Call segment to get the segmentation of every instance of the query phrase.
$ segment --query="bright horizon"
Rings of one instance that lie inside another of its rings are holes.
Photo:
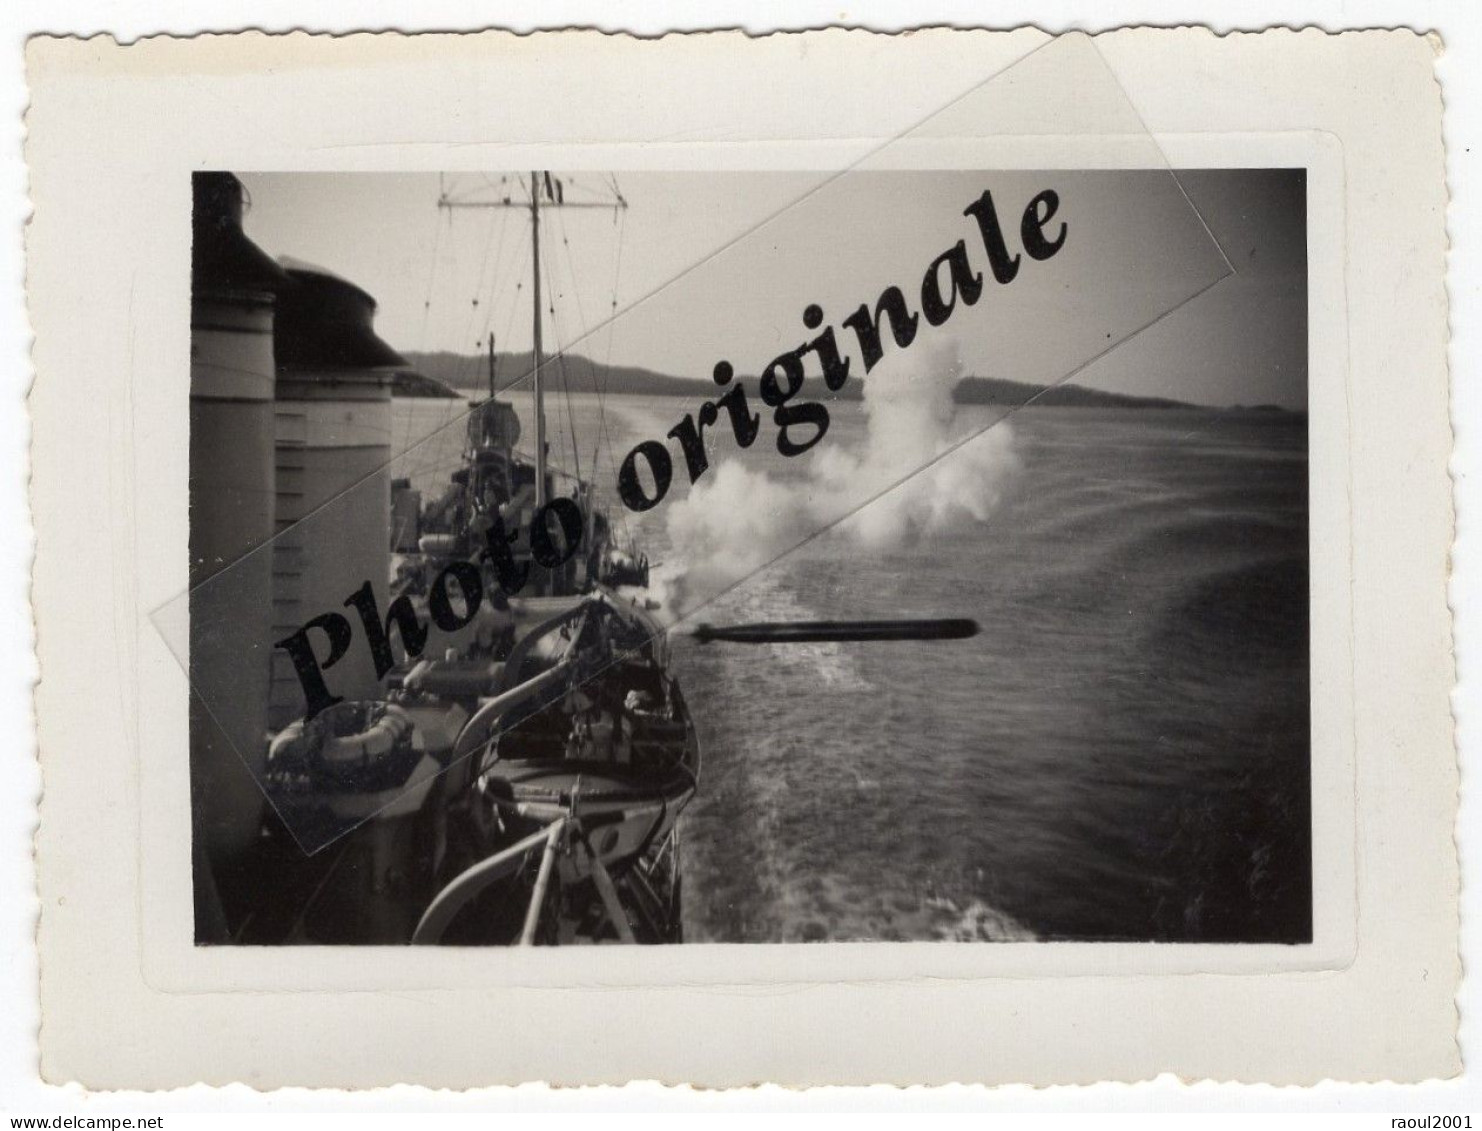
[[[561,174],[565,201],[610,202],[620,190],[629,208],[550,209],[542,216],[545,348],[691,380],[703,391],[712,365],[723,357],[748,374],[812,335],[799,321],[802,306],[817,301],[832,325],[894,283],[917,310],[922,269],[957,239],[964,239],[975,271],[985,271],[984,248],[961,210],[989,188],[1012,243],[1024,204],[1046,186],[1058,192],[1071,237],[1058,260],[1026,263],[1011,284],[994,290],[991,277],[979,305],[957,309],[947,326],[966,373],[1033,383],[1057,381],[1109,345],[1115,348],[1068,378],[1086,388],[1212,405],[1255,404],[1306,405],[1305,184],[1300,170],[1206,170],[1170,176],[1154,172],[857,172],[830,182],[820,172]],[[346,277],[376,297],[378,333],[401,352],[479,356],[491,330],[501,354],[531,349],[529,213],[523,208],[439,210],[441,187],[466,200],[526,200],[524,175],[249,173],[247,231],[268,253],[308,259]],[[616,308],[621,312],[609,326],[586,335]],[[839,326],[840,343],[847,349],[854,335]]]

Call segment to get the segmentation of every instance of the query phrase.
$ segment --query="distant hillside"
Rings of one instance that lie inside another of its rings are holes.
[[[1034,405],[1045,407],[1104,407],[1158,409],[1184,409],[1200,407],[1172,399],[1134,396],[1109,392],[1068,383],[1045,388],[1027,383],[998,378],[966,377],[954,390],[954,401],[963,404],[994,404],[1021,405],[1034,396]]]
[[[548,361],[548,387],[566,389],[573,393],[591,393],[599,391],[612,394],[696,396],[711,387],[708,382],[670,376],[639,367],[619,366],[603,367],[578,354]],[[417,372],[467,393],[479,394],[488,391],[488,356],[467,356],[447,352],[425,353],[406,352],[402,355]],[[496,378],[499,389],[522,382],[528,387],[528,378],[533,366],[532,353],[496,353]]]
[[[1034,405],[1048,407],[1183,409],[1206,407],[1170,399],[1124,395],[1067,383],[1046,388],[1000,378],[970,376],[955,388],[956,403],[978,405],[1020,405],[1034,397]],[[551,361],[550,387],[577,393],[603,392],[620,395],[709,396],[715,388],[707,381],[671,376],[640,367],[614,366],[606,369],[577,354]],[[421,374],[471,395],[487,390],[487,358],[440,352],[404,354],[410,366]],[[531,353],[503,353],[496,355],[496,376],[500,388],[526,380],[532,366]],[[862,395],[862,383],[851,380],[838,394],[829,394],[831,399],[858,400]],[[1285,411],[1261,405],[1262,411]]]
[[[419,370],[413,368],[397,372],[393,379],[392,391],[394,397],[413,398],[455,398],[462,396],[460,392]]]

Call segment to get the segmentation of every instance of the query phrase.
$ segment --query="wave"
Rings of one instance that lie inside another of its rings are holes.
[[[974,897],[961,907],[951,899],[937,897],[927,900],[927,906],[937,913],[934,934],[938,941],[981,942],[1010,942],[1037,941],[1036,934],[1010,915]]]
[[[1172,628],[1181,636],[1210,637],[1239,644],[1243,650],[1261,646],[1288,650],[1305,645],[1310,617],[1309,574],[1306,560],[1292,556],[1256,560],[1208,573],[1191,583],[1182,598],[1172,604],[1165,617],[1165,628]]]

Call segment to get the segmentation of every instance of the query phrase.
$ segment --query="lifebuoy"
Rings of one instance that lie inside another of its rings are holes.
[[[331,764],[366,763],[388,755],[412,734],[413,723],[409,715],[401,708],[393,704],[384,704],[378,719],[367,729],[356,734],[329,737],[322,747],[321,756]]]
[[[430,533],[422,536],[418,542],[418,549],[422,554],[441,556],[450,556],[457,550],[458,540],[454,534]]]
[[[310,780],[332,788],[384,788],[386,779],[400,777],[401,763],[420,757],[411,716],[396,704],[367,701],[335,704],[308,722],[301,719],[290,724],[271,741],[269,752],[269,772],[308,774]]]

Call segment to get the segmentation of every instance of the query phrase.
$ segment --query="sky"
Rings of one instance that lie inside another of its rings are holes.
[[[949,340],[970,373],[1036,382],[1070,379],[1097,388],[1211,404],[1306,404],[1305,182],[1300,170],[1115,171],[868,171],[833,176],[806,172],[703,172],[561,173],[565,201],[611,204],[620,191],[627,208],[547,209],[541,226],[546,350],[558,343],[590,357],[703,380],[722,357],[742,373],[758,373],[772,357],[814,336],[800,321],[804,306],[819,303],[830,326],[895,284],[918,310],[923,272],[959,239],[986,286],[976,305],[960,304],[943,327],[922,327],[918,341]],[[438,208],[441,193],[468,202],[526,201],[526,174],[246,173],[249,235],[268,252],[316,262],[356,282],[378,300],[377,331],[399,350],[474,353],[492,330],[501,350],[522,351],[530,346],[530,224],[526,208]],[[1065,246],[1043,262],[1024,255],[1012,283],[994,283],[977,225],[962,210],[989,191],[1012,250],[1020,249],[1020,216],[1036,194],[1049,189],[1060,199],[1048,232],[1066,223]]]

